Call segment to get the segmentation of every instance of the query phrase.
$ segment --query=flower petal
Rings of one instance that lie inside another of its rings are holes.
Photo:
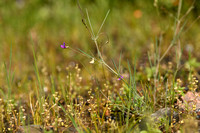
[[[67,48],[63,45],[60,45],[61,48]]]
[[[118,80],[122,80],[123,78],[124,77],[120,75],[120,78],[119,76]]]
[[[92,61],[91,59],[90,64],[94,64],[94,58],[92,58]]]

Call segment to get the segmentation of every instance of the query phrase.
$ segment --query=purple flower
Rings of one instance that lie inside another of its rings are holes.
[[[118,79],[118,80],[122,80],[123,78],[124,77],[120,75]]]
[[[64,44],[59,46],[64,49],[64,48],[68,48],[68,46],[65,46],[65,43],[62,43]]]

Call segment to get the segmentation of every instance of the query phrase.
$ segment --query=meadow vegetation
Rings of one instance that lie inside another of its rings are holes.
[[[200,39],[199,18],[200,9],[199,2],[194,0],[161,0],[131,0],[123,1],[117,0],[113,1],[109,0],[59,0],[55,1],[51,0],[0,0],[0,53],[0,132],[16,132],[21,133],[28,132],[32,133],[75,132],[84,132],[88,133],[93,132],[137,132],[145,133],[166,132],[199,132],[200,106],[199,88],[200,70],[200,56],[199,52],[200,48],[199,43]]]

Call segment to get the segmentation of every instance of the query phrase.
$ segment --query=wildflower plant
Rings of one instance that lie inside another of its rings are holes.
[[[109,71],[118,77],[118,81],[122,81],[124,84],[125,91],[127,99],[128,102],[123,105],[122,107],[116,106],[119,110],[121,110],[127,114],[126,119],[126,128],[128,129],[130,125],[129,126],[129,122],[130,114],[132,114],[131,108],[136,108],[141,111],[144,109],[141,109],[143,105],[143,98],[141,97],[142,95],[139,91],[136,87],[136,80],[135,76],[136,72],[136,66],[134,66],[134,72],[132,73],[130,65],[128,61],[128,67],[130,78],[128,83],[120,73],[120,66],[121,56],[120,54],[119,68],[117,68],[117,67],[114,61],[113,60],[114,67],[115,68],[113,68],[107,64],[102,55],[102,53],[99,48],[98,40],[101,34],[102,34],[101,31],[104,24],[110,12],[110,10],[108,10],[98,31],[96,34],[94,33],[92,25],[90,19],[89,14],[87,8],[86,11],[86,18],[80,5],[78,1],[78,6],[80,10],[82,17],[82,22],[85,27],[88,31],[95,45],[98,55],[97,57],[90,55],[83,51],[79,49],[74,49],[69,46],[66,46],[64,42],[60,47],[64,49],[69,48],[74,51],[80,53],[85,56],[91,59],[90,64],[95,64],[93,63],[97,62],[104,65]],[[109,42],[108,39],[105,43],[105,44]],[[136,64],[136,61],[133,63]],[[115,102],[111,104],[115,104]],[[101,93],[104,95],[102,92]]]
[[[95,34],[93,30],[93,29],[90,19],[89,14],[87,9],[86,8],[86,13],[87,19],[86,19],[84,14],[78,2],[78,6],[80,10],[82,17],[82,21],[84,25],[89,32],[92,40],[93,40],[96,47],[96,49],[98,53],[98,58],[94,57],[79,49],[77,50],[72,48],[72,51],[73,50],[82,54],[90,58],[91,58],[91,59],[90,63],[92,64],[96,61],[103,64],[104,65],[113,73],[120,78],[123,79],[123,77],[115,70],[106,63],[99,48],[98,39],[101,34],[101,31],[104,24],[109,14],[110,10],[109,9],[98,31],[96,35]],[[71,47],[65,45],[65,43],[63,43],[60,47],[65,49],[66,48],[71,48]],[[88,21],[89,27],[87,24]],[[108,43],[108,41],[105,42]]]

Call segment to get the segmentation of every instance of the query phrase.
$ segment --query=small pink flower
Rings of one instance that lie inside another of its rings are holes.
[[[64,42],[62,46],[61,44],[60,47],[64,49],[65,48],[67,48],[67,45],[66,47]]]
[[[118,80],[122,80],[123,78],[124,77],[120,75],[120,78],[119,76]]]

